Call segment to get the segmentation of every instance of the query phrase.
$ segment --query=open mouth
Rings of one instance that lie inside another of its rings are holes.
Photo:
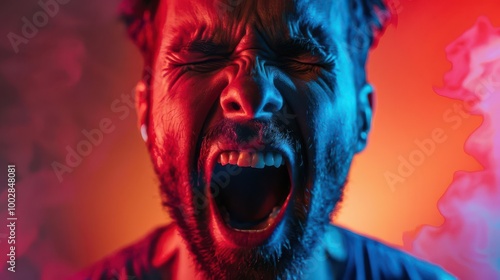
[[[253,151],[221,151],[216,157],[216,161],[213,166],[212,181],[216,178],[220,178],[222,174],[226,174],[224,183],[220,184],[219,191],[214,193],[211,197],[212,214],[222,234],[227,235],[247,234],[259,235],[252,239],[253,243],[262,242],[270,236],[283,217],[292,189],[290,172],[282,153],[274,151],[257,152]],[[242,238],[249,242],[248,235]]]

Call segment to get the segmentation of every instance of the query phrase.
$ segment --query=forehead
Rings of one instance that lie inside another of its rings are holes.
[[[160,3],[159,11],[162,15],[159,24],[163,33],[161,37],[163,41],[168,41],[170,45],[185,45],[194,40],[209,40],[221,44],[233,45],[245,37],[255,35],[268,42],[291,38],[300,38],[311,39],[322,45],[333,44],[333,39],[339,39],[345,35],[344,28],[347,18],[347,11],[343,0],[190,0],[165,0]]]

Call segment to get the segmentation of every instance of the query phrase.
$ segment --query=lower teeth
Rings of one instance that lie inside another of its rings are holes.
[[[279,213],[281,209],[282,208],[277,206],[275,207],[274,207],[269,217],[274,220],[277,216]]]

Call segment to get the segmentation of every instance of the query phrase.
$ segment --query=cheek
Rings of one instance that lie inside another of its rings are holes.
[[[296,96],[291,98],[295,113],[297,114],[297,118],[305,136],[310,139],[327,139],[327,136],[342,133],[346,130],[351,130],[356,120],[356,96],[352,82],[347,81],[351,77],[340,77],[332,75],[329,77],[322,77],[316,81],[306,83],[301,85],[297,85],[297,91]],[[341,78],[345,81],[336,82]]]
[[[159,82],[153,87],[151,119],[151,123],[156,140],[156,145],[162,147],[169,145],[174,147],[182,158],[192,158],[201,131],[213,107],[218,105],[218,98],[224,83],[220,76],[214,75],[190,75],[186,73],[177,78],[174,83],[169,82],[169,76],[163,77],[158,77]]]
[[[286,93],[285,98],[292,108],[298,125],[300,129],[300,134],[305,144],[308,160],[312,167],[319,160],[324,161],[326,157],[330,154],[329,149],[333,146],[345,150],[350,149],[354,130],[356,122],[356,97],[353,80],[352,76],[337,71],[336,75],[332,74],[328,74],[323,75],[314,81],[307,82],[296,81],[293,88],[291,87],[286,91],[281,91]]]
[[[311,119],[312,124],[311,131],[318,146],[322,147],[333,144],[337,145],[342,144],[348,144],[344,141],[350,140],[355,126],[355,112],[356,112],[354,95],[350,93],[346,94],[337,92],[334,99],[329,102],[318,102],[316,110]]]
[[[317,117],[316,115],[317,122],[321,124],[318,137],[325,139],[334,138],[336,142],[350,141],[356,125],[357,113],[357,94],[355,86],[354,71],[348,55],[339,55],[335,71],[335,76],[324,82],[331,87],[326,87],[324,97],[319,102],[319,107]]]

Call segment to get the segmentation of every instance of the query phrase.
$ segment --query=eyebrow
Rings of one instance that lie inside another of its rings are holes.
[[[307,38],[290,38],[276,44],[275,51],[280,55],[292,57],[297,56],[305,55],[322,56],[326,56],[327,52],[326,48],[318,43],[314,40]]]
[[[337,54],[336,44],[329,44],[325,46],[325,42],[330,41],[322,28],[318,26],[314,27],[307,25],[298,29],[308,30],[307,34],[311,36],[305,37],[299,35],[287,38],[281,38],[277,41],[267,43],[274,53],[279,56],[290,57],[306,56],[308,55],[321,57],[325,57]],[[209,39],[203,38],[199,38],[185,42],[177,42],[177,44],[170,45],[170,51],[175,51],[191,53],[197,53],[205,55],[227,55],[233,52],[235,46],[232,46],[230,42],[225,42],[224,38],[215,38],[213,37]]]
[[[180,47],[182,48],[179,48],[183,51],[200,53],[208,55],[215,54],[221,54],[230,52],[230,48],[227,44],[219,43],[214,42],[210,40],[195,40],[190,42]]]
[[[326,57],[331,55],[336,56],[338,52],[336,41],[332,34],[322,25],[315,24],[308,21],[299,21],[295,27],[290,29],[290,38],[284,40],[276,45],[276,49],[282,52],[286,55],[307,55],[307,54]]]
[[[279,42],[273,48],[275,53],[280,56],[291,57],[295,57],[309,55],[321,57],[326,57],[329,53],[324,46],[320,45],[314,40],[307,38],[289,38]],[[226,44],[218,43],[208,40],[194,40],[180,47],[180,51],[193,52],[207,55],[228,54],[233,50]]]

